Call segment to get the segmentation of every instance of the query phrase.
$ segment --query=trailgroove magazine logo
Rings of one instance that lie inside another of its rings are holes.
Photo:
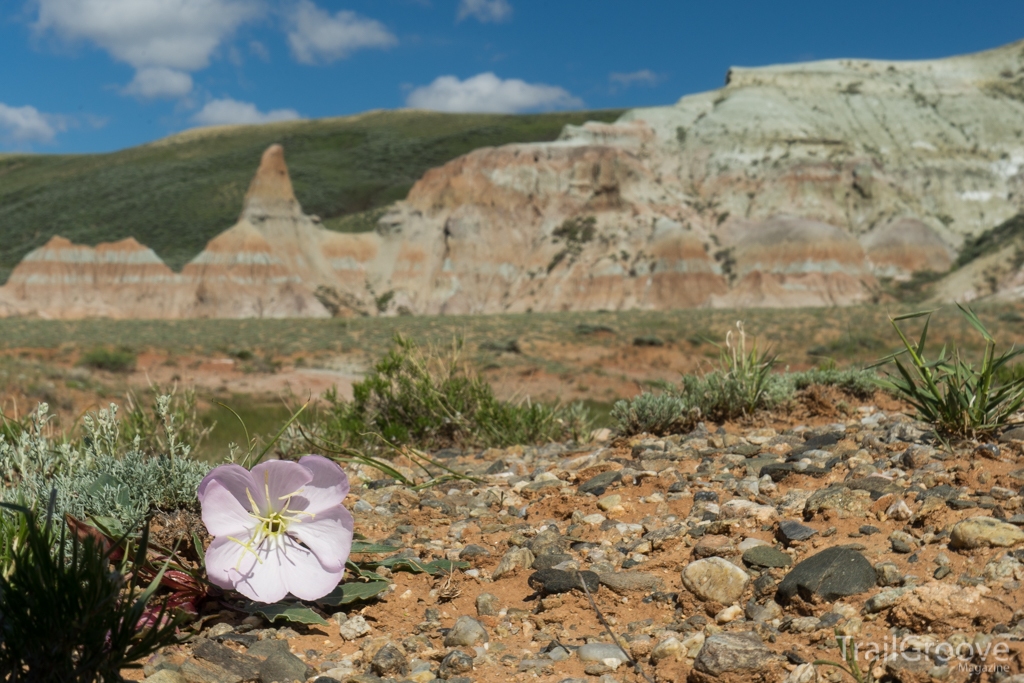
[[[927,659],[939,665],[956,664],[959,670],[974,673],[990,673],[1009,670],[1010,648],[1006,642],[1000,641],[951,643],[909,634],[900,639],[893,635],[890,640],[884,640],[880,643],[868,641],[855,642],[852,636],[837,636],[844,661],[865,661],[869,663],[881,663],[899,657],[908,662],[917,662]]]

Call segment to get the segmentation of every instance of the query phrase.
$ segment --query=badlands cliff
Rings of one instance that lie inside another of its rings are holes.
[[[314,316],[391,313],[476,313],[644,308],[847,305],[879,297],[879,278],[908,279],[917,271],[948,271],[965,241],[1019,214],[1024,200],[1024,47],[1024,41],[978,54],[921,62],[842,60],[731,70],[724,88],[683,98],[673,106],[632,110],[615,123],[568,126],[558,141],[480,149],[427,172],[380,221],[375,232],[356,235],[333,233],[302,213],[293,193],[280,146],[266,150],[237,224],[210,242],[179,274],[171,271],[149,250],[131,240],[89,249],[57,238],[27,256],[0,291],[0,313],[68,317]],[[972,276],[953,273],[942,290],[944,298],[979,296]],[[1024,276],[1010,268],[1003,276],[1015,292],[1024,291]]]

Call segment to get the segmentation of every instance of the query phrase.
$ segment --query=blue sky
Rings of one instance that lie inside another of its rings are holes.
[[[1018,0],[928,1],[727,1],[397,0],[0,0],[0,151],[101,152],[132,146],[198,125],[346,115],[372,109],[414,106],[448,111],[544,111],[562,109],[630,107],[671,103],[684,95],[721,86],[729,65],[749,66],[827,58],[925,59],[982,50],[1024,38],[1024,4]]]

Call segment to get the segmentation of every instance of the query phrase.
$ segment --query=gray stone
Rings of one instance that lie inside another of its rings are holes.
[[[207,661],[245,680],[255,679],[258,675],[260,663],[255,657],[238,653],[225,646],[207,639],[198,639],[193,646],[193,655],[197,658]]]
[[[277,653],[289,653],[290,649],[287,641],[274,639],[267,639],[258,641],[248,648],[247,654],[253,657],[264,659]]]
[[[374,656],[371,662],[372,669],[381,677],[396,677],[400,675],[405,675],[408,671],[408,661],[404,653],[397,647],[394,644],[388,643],[381,648]]]
[[[877,581],[878,585],[887,587],[894,586],[900,586],[903,582],[903,578],[898,566],[890,562],[876,564],[875,566]]]
[[[450,679],[461,674],[471,671],[473,668],[473,657],[460,650],[453,650],[442,659],[438,672],[439,677],[443,679]]]
[[[903,492],[903,488],[896,484],[889,478],[878,476],[868,476],[862,478],[852,479],[845,481],[844,485],[851,490],[860,490],[868,492],[872,500],[877,500],[883,496],[891,493],[896,494]]]
[[[529,569],[535,560],[533,552],[527,548],[512,548],[504,555],[497,566],[492,573],[492,579],[497,580],[506,575],[512,574],[518,569]]]
[[[493,594],[484,592],[478,595],[476,599],[476,607],[478,616],[497,616],[500,610],[500,606],[499,599]]]
[[[161,670],[168,669],[175,671],[180,667],[175,663],[166,655],[162,653],[157,653],[152,656],[144,663],[143,670],[144,675],[148,677],[153,675]]]
[[[491,555],[490,551],[482,546],[474,544],[469,544],[462,549],[459,554],[459,558],[463,560],[481,557],[486,557]]]
[[[763,545],[759,545],[748,549],[743,553],[742,558],[743,562],[750,566],[773,568],[787,567],[792,564],[792,559],[788,554],[777,549],[771,546]]]
[[[535,570],[548,569],[555,567],[555,566],[574,559],[572,555],[565,553],[544,553],[546,554],[537,555],[531,567]]]
[[[864,609],[865,613],[877,613],[894,606],[901,596],[910,590],[906,588],[892,588],[894,589],[883,590],[866,601]]]
[[[661,590],[664,586],[664,580],[660,577],[648,573],[636,571],[606,573],[599,574],[600,583],[615,592],[621,594],[640,591],[647,592]]]
[[[871,496],[868,491],[858,490],[852,490],[845,486],[833,486],[814,492],[806,501],[803,514],[805,519],[811,519],[815,516],[825,513],[834,512],[841,518],[864,515],[871,503]]]
[[[339,634],[345,641],[352,641],[357,639],[370,632],[370,626],[362,615],[350,616],[346,621],[339,622]]]
[[[865,592],[876,585],[877,576],[874,568],[866,558],[858,552],[849,548],[833,547],[820,552],[798,563],[787,575],[778,586],[777,596],[785,603],[798,594],[806,601],[811,602],[820,600],[834,601],[840,598]]]
[[[485,643],[489,641],[489,637],[486,630],[481,623],[469,616],[460,616],[456,621],[454,625],[445,636],[444,643],[445,647],[452,647],[473,646],[479,643]]]
[[[622,649],[616,645],[608,643],[589,643],[579,647],[577,655],[581,662],[594,662],[609,663],[608,660],[615,660],[620,663],[628,661],[628,657]]]
[[[167,669],[163,669],[143,679],[143,683],[187,683],[187,679],[183,676],[179,672]]]
[[[530,587],[544,594],[557,594],[570,592],[575,589],[582,591],[581,582],[585,583],[587,589],[592,593],[597,592],[599,585],[599,579],[597,574],[591,571],[565,571],[551,568],[538,571],[531,574],[528,580]]]
[[[893,552],[901,554],[909,554],[914,552],[918,545],[917,540],[908,533],[900,531],[895,531],[890,535],[889,539]]]
[[[727,606],[735,603],[740,599],[750,580],[746,572],[727,560],[717,557],[712,557],[691,562],[682,572],[682,580],[685,587],[698,598],[705,601],[715,601]]]
[[[597,496],[603,495],[607,488],[616,483],[621,481],[622,477],[619,471],[608,471],[599,474],[589,479],[577,488],[580,493],[588,493]]]
[[[259,667],[259,677],[260,683],[293,683],[293,681],[305,681],[313,672],[307,664],[293,654],[289,653],[275,653],[267,658]]]
[[[650,659],[652,663],[656,665],[661,661],[671,659],[678,661],[684,657],[686,653],[681,643],[676,637],[671,636],[662,640],[654,646],[650,654]]]
[[[793,542],[806,540],[819,533],[814,529],[793,520],[785,520],[779,523],[776,534],[779,540],[788,545]]]
[[[246,679],[211,662],[199,659],[188,659],[181,666],[179,672],[188,683],[240,683],[244,680],[256,680],[258,671],[250,678]]]
[[[774,657],[773,653],[766,647],[754,631],[740,633],[718,633],[707,638],[697,656],[694,665],[695,670],[714,676],[732,672],[756,671],[765,667]]]
[[[571,544],[571,540],[554,529],[548,528],[538,534],[530,540],[527,546],[535,557],[542,555],[556,553],[563,553],[567,551]]]
[[[982,547],[1011,547],[1024,541],[1024,531],[1014,525],[989,517],[974,517],[962,521],[954,525],[950,533],[950,547],[957,549],[970,549]]]

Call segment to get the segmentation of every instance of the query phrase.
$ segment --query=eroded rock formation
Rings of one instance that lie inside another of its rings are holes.
[[[57,239],[29,255],[0,290],[0,314],[148,316],[314,316],[389,313],[473,313],[716,306],[829,306],[864,302],[880,295],[879,279],[909,280],[915,272],[948,270],[963,241],[1021,212],[1024,188],[1024,41],[975,55],[920,62],[838,60],[730,71],[725,88],[683,98],[673,106],[631,110],[616,123],[568,126],[557,142],[480,149],[427,172],[381,219],[374,233],[351,235],[330,232],[302,212],[292,190],[281,147],[271,147],[264,156],[237,224],[215,239],[179,275],[169,271],[150,250],[130,241],[89,249]],[[1003,279],[1014,296],[1024,290],[1017,257],[1002,255]],[[940,290],[946,299],[983,295],[966,275],[962,284],[953,275]]]

